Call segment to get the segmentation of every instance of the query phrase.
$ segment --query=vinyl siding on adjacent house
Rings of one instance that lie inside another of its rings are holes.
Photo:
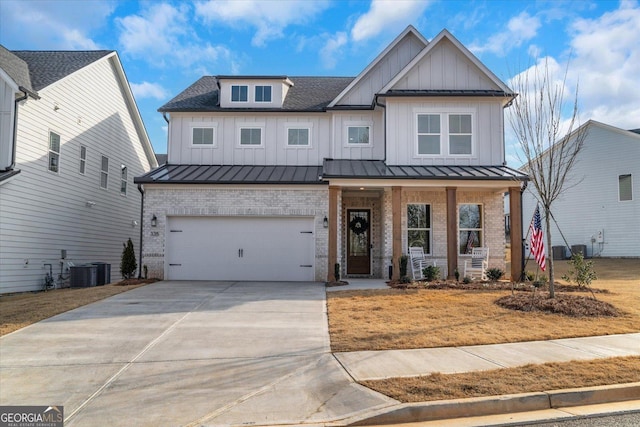
[[[11,165],[12,157],[13,125],[15,92],[14,88],[5,81],[0,74],[0,171]]]
[[[569,245],[586,245],[589,257],[593,254],[605,257],[640,257],[640,161],[640,136],[605,125],[597,124],[590,124],[584,145],[564,192],[552,205],[553,214],[567,240]],[[533,194],[534,186],[531,182],[523,198],[524,229],[526,233],[536,204]],[[619,201],[618,186],[618,176],[632,174],[633,201]],[[552,221],[552,238],[553,246],[567,246],[555,225]],[[595,238],[599,229],[604,231],[604,244],[594,242],[592,247],[591,236]]]
[[[133,185],[133,177],[141,175],[150,170],[150,166],[120,86],[112,59],[103,59],[39,91],[40,100],[29,100],[20,107],[18,130],[17,166],[23,172],[0,188],[0,233],[3,237],[0,252],[0,292],[28,291],[41,288],[45,274],[44,263],[52,263],[55,277],[60,271],[60,250],[67,250],[67,260],[77,264],[100,261],[111,264],[112,281],[120,279],[119,266],[123,243],[131,237],[138,254],[140,225],[133,226],[133,221],[140,221],[140,194]],[[48,155],[48,137],[50,130],[58,133],[61,138],[59,173],[50,172],[47,167]],[[102,154],[109,158],[109,185],[107,190],[100,188],[100,162]],[[127,165],[129,186],[126,197],[120,194],[120,164]],[[80,174],[80,144],[87,147],[86,169],[84,175]],[[93,207],[88,207],[86,201],[96,202]],[[54,102],[60,108],[54,112]]]

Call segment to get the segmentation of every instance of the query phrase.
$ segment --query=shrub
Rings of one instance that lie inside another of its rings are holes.
[[[491,281],[496,281],[500,279],[504,274],[504,271],[499,268],[490,268],[486,270],[486,274],[487,278]]]
[[[340,265],[339,263],[335,263],[334,266],[334,272],[335,280],[338,281],[340,280]]]
[[[411,279],[407,276],[405,275],[400,277],[400,282],[404,284],[411,283]]]
[[[582,253],[578,252],[578,253],[573,254],[569,263],[572,268],[561,278],[570,282],[574,281],[579,287],[589,286],[593,280],[597,279],[596,273],[593,269],[593,261],[585,261]]]
[[[136,271],[137,266],[134,248],[131,238],[129,238],[126,244],[123,243],[124,248],[122,254],[121,260],[120,269],[121,274],[124,279],[130,279]]]
[[[407,255],[402,255],[399,260],[400,276],[401,278],[407,276],[407,269],[408,259],[409,259]]]
[[[465,276],[462,281],[464,284],[468,284],[472,282],[471,278],[467,276]]]
[[[458,269],[457,266],[454,270],[454,274],[456,282],[458,282],[460,278],[460,274]]]
[[[441,275],[440,272],[440,267],[436,266],[428,266],[424,268],[422,272],[425,280],[429,281],[433,281],[439,279]]]

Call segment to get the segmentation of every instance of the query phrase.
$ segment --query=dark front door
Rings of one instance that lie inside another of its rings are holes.
[[[370,256],[371,252],[370,247],[370,210],[358,209],[349,209],[347,212],[347,274],[370,274]]]

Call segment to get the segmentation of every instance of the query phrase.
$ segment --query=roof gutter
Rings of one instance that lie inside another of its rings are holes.
[[[11,155],[11,164],[6,168],[2,171],[10,171],[14,169],[16,163],[17,141],[17,128],[18,108],[18,104],[23,101],[30,97],[37,100],[41,98],[37,94],[27,89],[22,86],[19,86],[19,90],[23,93],[23,96],[15,99],[14,104],[13,131],[13,135],[11,148],[12,152]]]

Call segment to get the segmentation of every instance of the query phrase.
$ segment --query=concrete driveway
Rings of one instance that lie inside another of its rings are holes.
[[[322,283],[219,282],[188,282],[164,281],[133,290],[60,315],[0,338],[0,405],[64,405],[65,426],[104,426],[247,425],[321,423],[340,420],[366,411],[393,405],[397,402],[354,383],[330,353],[324,287]]]

